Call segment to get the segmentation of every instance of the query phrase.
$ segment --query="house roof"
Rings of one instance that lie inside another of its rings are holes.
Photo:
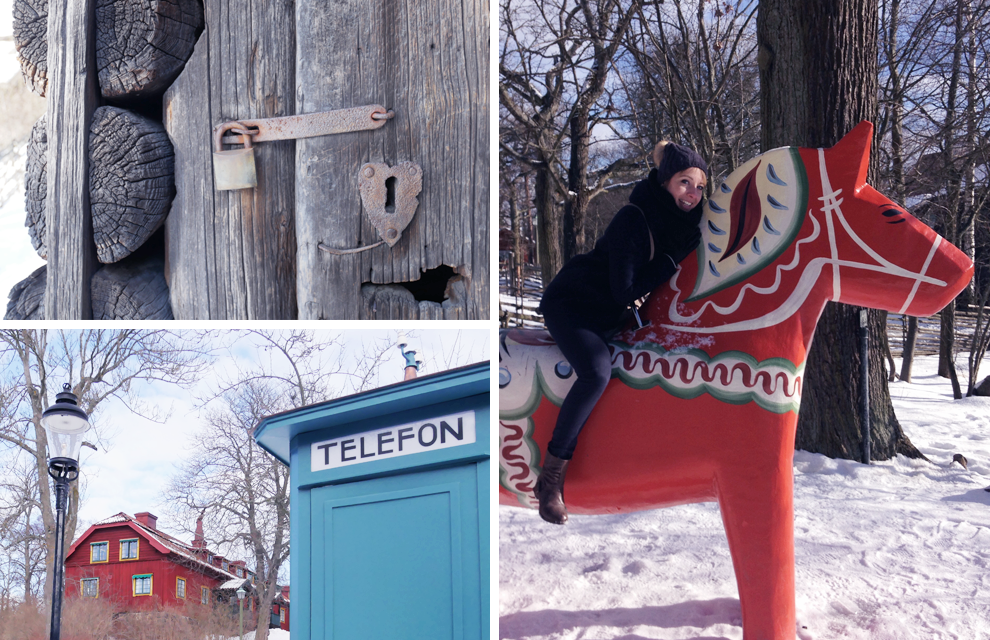
[[[245,578],[238,578],[233,574],[207,562],[197,557],[191,546],[159,530],[148,527],[138,521],[132,516],[122,512],[94,524],[83,534],[75,540],[68,551],[67,557],[73,553],[79,545],[95,531],[123,525],[132,529],[151,544],[153,548],[164,554],[174,554],[192,566],[215,573],[221,579],[227,581],[234,580],[242,583]]]
[[[250,582],[250,580],[245,578],[235,578],[235,579],[226,581],[216,589],[223,591],[228,590],[235,591],[241,587],[245,587],[249,591],[254,589]]]

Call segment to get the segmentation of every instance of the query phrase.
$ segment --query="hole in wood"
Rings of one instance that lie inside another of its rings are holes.
[[[455,269],[447,265],[441,265],[436,268],[423,271],[420,279],[413,282],[397,283],[411,292],[416,300],[441,303],[446,299],[445,294],[449,280],[456,275]]]
[[[385,185],[386,187],[386,198],[385,209],[386,213],[393,214],[395,213],[395,195],[397,178],[393,176],[386,179]]]

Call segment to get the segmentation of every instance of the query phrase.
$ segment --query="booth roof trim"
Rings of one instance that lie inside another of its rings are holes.
[[[490,360],[478,363],[427,375],[358,393],[272,415],[263,419],[254,429],[253,436],[257,443],[285,464],[289,465],[291,440],[300,434],[440,403],[490,392]]]

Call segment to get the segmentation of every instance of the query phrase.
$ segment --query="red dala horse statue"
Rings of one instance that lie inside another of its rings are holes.
[[[964,254],[865,182],[873,125],[863,121],[831,149],[781,148],[757,156],[730,174],[704,206],[701,243],[693,259],[685,259],[672,279],[652,293],[645,306],[647,326],[618,333],[611,344],[613,377],[585,427],[565,483],[565,500],[571,514],[596,514],[643,510],[688,503],[717,501],[730,547],[741,604],[744,639],[751,640],[793,640],[796,636],[792,458],[805,362],[819,316],[828,300],[919,316],[933,315],[951,301],[971,279],[974,266]],[[534,507],[533,488],[559,405],[573,381],[572,372],[546,331],[508,330],[500,334],[500,503]]]

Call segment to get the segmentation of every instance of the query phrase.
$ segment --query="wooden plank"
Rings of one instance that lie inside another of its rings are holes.
[[[45,303],[45,318],[49,320],[91,319],[90,281],[96,262],[89,203],[88,146],[90,120],[97,103],[97,81],[95,61],[95,0],[71,0],[50,3],[48,18],[48,49],[47,130],[48,146],[46,206],[47,210],[46,244],[49,249]]]
[[[483,319],[489,315],[488,102],[488,4],[480,1],[347,0],[330,4],[312,0],[300,0],[297,4],[297,106],[300,113],[378,104],[394,109],[396,117],[379,130],[301,140],[297,144],[296,214],[299,317],[310,319],[335,318],[404,318],[433,317]],[[404,161],[416,162],[423,169],[423,186],[415,216],[394,248],[384,246],[359,254],[339,256],[320,251],[319,243],[340,249],[369,245],[380,240],[366,213],[362,212],[356,175],[365,162],[385,162],[392,166]],[[444,265],[452,266],[460,277],[463,293],[444,302],[408,301],[389,284],[419,280],[423,272]]]
[[[293,11],[290,3],[251,2],[246,6],[234,0],[207,0],[203,3],[206,28],[195,48],[192,58],[165,96],[165,124],[175,146],[177,196],[166,224],[166,255],[173,311],[177,319],[292,319],[296,317],[294,199],[295,150],[293,141],[263,143],[255,147],[259,186],[253,190],[215,192],[213,188],[211,131],[215,124],[240,118],[263,118],[295,114]]]
[[[165,226],[165,274],[169,287],[172,310],[176,319],[212,319],[226,317],[216,306],[222,298],[223,283],[215,268],[213,215],[214,199],[212,176],[209,104],[202,98],[208,85],[208,50],[207,37],[205,32],[195,46],[194,51],[184,70],[163,97],[165,126],[174,147],[176,192]]]

